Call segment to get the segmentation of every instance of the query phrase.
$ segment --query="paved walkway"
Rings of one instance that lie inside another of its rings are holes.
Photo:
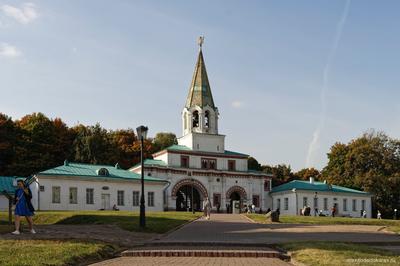
[[[364,242],[377,243],[380,242],[400,242],[400,236],[398,235],[382,231],[380,226],[323,225],[289,224],[262,224],[254,223],[242,215],[226,214],[212,214],[211,220],[199,219],[154,242],[165,243],[209,243],[250,244],[272,244],[297,241],[321,241]]]
[[[256,266],[289,266],[292,265],[279,259],[263,258],[229,258],[219,257],[215,258],[199,257],[122,257],[94,264],[92,266],[124,266],[129,265],[152,266],[162,266],[166,265],[181,266],[229,266],[249,266],[247,265]]]

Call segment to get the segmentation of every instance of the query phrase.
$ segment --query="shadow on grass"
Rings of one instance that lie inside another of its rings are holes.
[[[306,249],[314,249],[322,251],[343,252],[348,252],[350,251],[368,255],[374,254],[379,255],[383,255],[383,256],[387,255],[390,256],[395,254],[391,252],[384,250],[373,248],[363,244],[346,243],[336,242],[336,243],[320,241],[313,242],[301,242],[282,244],[277,245],[277,246],[286,250],[292,252],[300,251]]]
[[[139,225],[139,216],[107,215],[92,215],[78,214],[62,219],[54,224],[60,224],[77,225],[82,224],[115,225],[125,230],[139,232],[160,233],[164,233],[188,221],[188,219],[177,219],[166,217],[156,217],[150,216],[146,217],[146,228],[142,229]]]

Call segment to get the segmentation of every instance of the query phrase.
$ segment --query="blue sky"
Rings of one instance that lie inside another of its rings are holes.
[[[220,133],[227,135],[226,145],[229,149],[251,154],[264,164],[286,163],[296,170],[306,166],[321,168],[327,163],[326,153],[336,141],[347,142],[371,128],[384,131],[394,138],[400,138],[400,74],[400,32],[399,1],[389,1],[244,1],[37,1],[11,1],[0,1],[0,111],[17,119],[28,113],[41,112],[52,118],[61,117],[68,125],[101,123],[107,129],[134,128],[142,123],[148,125],[151,135],[161,131],[170,131],[181,135],[181,112],[187,95],[198,50],[196,40],[199,35],[205,35],[204,55],[215,102],[220,112]]]

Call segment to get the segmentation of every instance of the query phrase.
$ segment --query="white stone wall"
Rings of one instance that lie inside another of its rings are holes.
[[[319,191],[317,195],[318,206],[318,210],[322,210],[325,215],[330,215],[332,206],[336,203],[338,207],[338,216],[361,217],[362,200],[365,200],[365,209],[367,213],[367,218],[371,218],[372,207],[371,202],[371,196],[364,196],[356,194],[350,193],[345,193],[323,192]],[[272,198],[272,209],[276,210],[278,208],[277,204],[279,198],[281,203],[280,210],[281,215],[296,215],[296,205],[297,207],[297,214],[301,214],[300,213],[299,209],[303,208],[303,198],[307,197],[308,205],[311,209],[311,214],[314,215],[314,203],[315,191],[301,191],[299,190],[295,193],[291,191],[277,192],[271,194]],[[286,211],[284,204],[286,198],[288,198],[289,207]],[[327,211],[324,208],[324,201],[325,197],[328,201]],[[347,199],[347,210],[344,210],[343,199]],[[357,210],[353,211],[353,199],[357,200],[356,201],[356,209]],[[296,193],[297,195],[297,206],[296,203]]]
[[[156,171],[152,171],[150,173],[154,177],[162,177],[167,179],[170,183],[170,185],[166,191],[167,195],[168,209],[175,210],[176,206],[176,199],[172,198],[172,191],[174,187],[180,180],[192,178],[202,183],[207,191],[211,201],[213,200],[213,193],[221,194],[221,211],[226,209],[226,204],[230,202],[230,198],[226,199],[226,193],[232,186],[239,186],[245,189],[247,196],[247,204],[251,204],[253,195],[259,195],[260,207],[265,211],[271,203],[268,199],[268,192],[264,192],[264,178],[240,177],[220,177],[194,176],[189,176],[177,174],[165,173],[159,173]],[[215,211],[217,206],[212,206]],[[150,172],[145,170],[146,175]]]
[[[178,138],[178,143],[179,145],[183,145],[188,147],[195,151],[200,151],[220,153],[224,153],[225,149],[224,143],[225,141],[225,136],[223,135],[219,135],[200,133],[188,133],[182,137]]]
[[[194,169],[201,169],[201,158],[215,158],[217,161],[217,170],[221,170],[226,171],[228,170],[228,160],[236,160],[236,171],[247,171],[248,163],[247,159],[232,158],[218,157],[194,155],[189,155],[183,154],[183,156],[189,156],[189,167]],[[181,167],[181,154],[173,153],[166,153],[161,155],[154,158],[154,159],[163,161],[167,163],[171,167]]]
[[[110,194],[110,207],[112,207],[115,203],[120,210],[130,210],[139,211],[139,206],[133,206],[133,191],[139,191],[139,196],[141,190],[140,181],[110,180],[111,179],[104,180],[89,178],[85,179],[81,177],[67,177],[63,178],[58,176],[39,176],[38,179],[40,186],[44,186],[44,191],[32,191],[34,204],[35,208],[38,209],[37,199],[39,199],[40,210],[98,210],[102,208],[101,194]],[[145,182],[145,194],[146,210],[151,211],[163,211],[163,190],[166,185],[165,183],[155,182]],[[78,204],[73,204],[69,203],[69,187],[77,187],[78,191]],[[52,186],[61,186],[61,191],[60,195],[61,203],[52,203]],[[94,204],[86,204],[86,188],[94,188]],[[124,205],[117,205],[117,193],[118,189],[124,191]],[[154,207],[148,205],[148,192],[154,192]],[[102,188],[106,186],[110,188],[107,191]]]

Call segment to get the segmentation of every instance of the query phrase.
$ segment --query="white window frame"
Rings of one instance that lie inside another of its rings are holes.
[[[52,189],[52,203],[55,204],[60,204],[61,202],[61,187],[59,186],[53,186]],[[55,194],[56,193],[58,194]]]
[[[347,198],[343,198],[343,211],[346,212],[348,211],[347,204]]]
[[[133,195],[132,206],[139,206],[140,204],[140,192],[138,191],[133,191],[132,195],[132,197]]]
[[[287,198],[284,198],[284,210],[289,210],[289,198],[285,197]]]
[[[86,204],[89,205],[93,205],[94,203],[94,189],[92,188],[86,188]]]
[[[77,204],[78,202],[78,188],[76,187],[69,187],[69,204]],[[74,192],[76,193],[72,194],[74,190]]]
[[[117,205],[120,206],[124,206],[125,204],[124,200],[125,192],[122,190],[118,190],[117,193]]]
[[[357,199],[353,199],[352,202],[352,210],[353,212],[357,211]]]
[[[147,203],[148,207],[154,207],[155,205],[154,206],[154,201],[155,193],[153,192],[148,192],[147,195],[148,195],[148,199]]]

